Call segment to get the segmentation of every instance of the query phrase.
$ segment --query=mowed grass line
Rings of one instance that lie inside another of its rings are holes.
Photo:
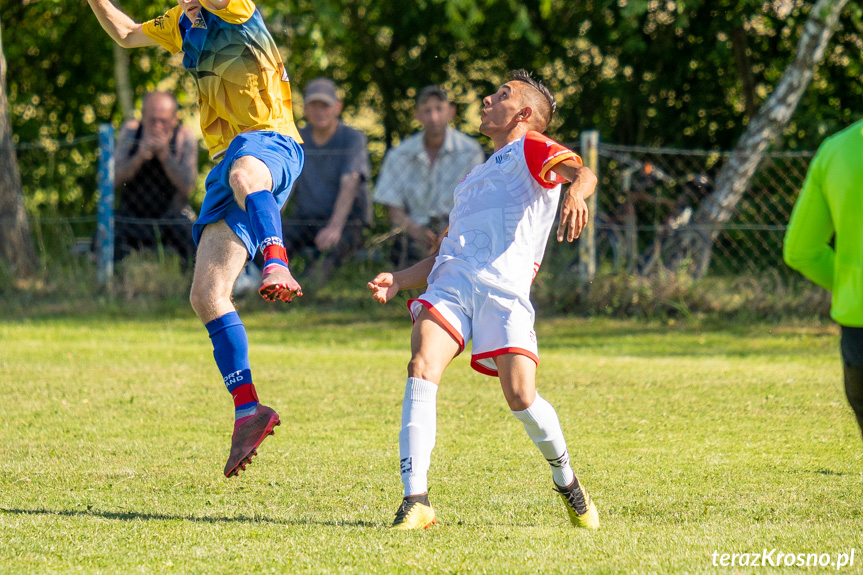
[[[194,318],[139,321],[98,317],[0,323],[0,561],[0,572],[379,573],[608,573],[771,572],[775,569],[715,568],[711,553],[743,553],[775,548],[788,553],[856,553],[855,573],[863,562],[861,491],[863,444],[843,395],[836,329],[822,326],[708,326],[569,319],[540,320],[539,390],[558,410],[577,472],[598,503],[603,525],[595,534],[572,529],[551,487],[549,469],[505,405],[496,380],[474,373],[460,356],[448,370],[438,395],[438,438],[432,465],[430,493],[442,524],[420,533],[392,533],[387,529],[401,497],[397,443],[410,329],[407,317],[319,314],[297,307],[285,313],[247,313],[254,378],[262,401],[280,411],[283,422],[239,479],[226,480],[221,473],[229,446],[233,406],[213,362],[207,334]]]

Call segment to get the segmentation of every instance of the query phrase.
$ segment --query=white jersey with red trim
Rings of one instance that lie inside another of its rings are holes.
[[[541,134],[532,131],[522,138],[506,145],[472,170],[454,190],[454,207],[449,216],[449,230],[441,245],[435,268],[453,260],[467,264],[479,279],[512,293],[523,295],[529,294],[531,283],[539,268],[556,214],[563,179],[550,169],[567,159],[581,160],[574,152]]]

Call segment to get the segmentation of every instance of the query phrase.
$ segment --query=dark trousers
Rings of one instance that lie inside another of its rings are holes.
[[[841,326],[841,347],[844,366],[844,375],[846,396],[855,414],[859,426],[863,434],[863,328]]]

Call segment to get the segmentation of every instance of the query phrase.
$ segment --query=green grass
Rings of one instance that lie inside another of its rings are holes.
[[[108,317],[5,320],[0,327],[0,572],[357,573],[574,573],[795,572],[796,568],[714,568],[711,554],[758,552],[765,548],[790,553],[840,553],[856,547],[854,573],[863,565],[861,485],[863,478],[863,444],[843,394],[836,330],[830,325],[709,325],[573,319],[540,319],[539,390],[558,410],[578,474],[597,501],[603,524],[599,533],[569,528],[561,502],[552,494],[548,467],[508,410],[495,380],[473,372],[460,356],[447,371],[438,396],[438,439],[432,462],[431,491],[441,524],[424,532],[394,533],[387,529],[401,497],[397,441],[410,328],[406,312],[316,313],[298,305],[277,311],[246,310],[254,377],[262,400],[279,411],[284,422],[240,479],[226,480],[221,473],[229,446],[233,406],[213,362],[207,333],[190,314],[156,320]]]

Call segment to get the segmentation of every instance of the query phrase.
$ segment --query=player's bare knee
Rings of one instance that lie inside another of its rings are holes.
[[[244,208],[246,196],[252,193],[264,190],[272,191],[272,178],[268,167],[261,161],[250,156],[243,156],[235,161],[231,169],[229,177],[229,184],[239,205]]]
[[[428,361],[427,358],[421,355],[413,356],[408,365],[408,376],[417,378],[437,383],[439,382],[442,375],[442,369],[433,362]]]
[[[253,185],[251,179],[245,170],[239,169],[232,169],[229,179],[229,184],[234,193],[235,198],[240,206],[245,208],[245,197],[254,191],[257,191],[252,189]]]
[[[523,411],[529,408],[533,403],[535,399],[535,394],[530,394],[526,392],[515,392],[517,393],[510,394],[506,396],[506,400],[509,407],[512,411]]]
[[[205,288],[202,288],[198,283],[193,283],[189,297],[191,306],[198,316],[203,319],[206,314],[208,306],[208,302],[211,299]]]

